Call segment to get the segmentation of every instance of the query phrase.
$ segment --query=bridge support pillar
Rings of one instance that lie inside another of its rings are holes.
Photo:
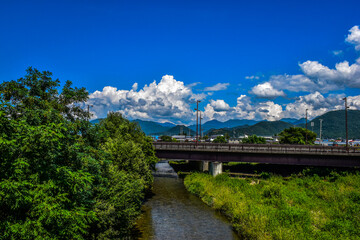
[[[205,172],[205,171],[209,171],[209,161],[201,161],[201,164],[200,171]]]
[[[217,177],[217,175],[222,173],[222,162],[210,162],[209,171],[211,175],[215,177],[216,175]]]

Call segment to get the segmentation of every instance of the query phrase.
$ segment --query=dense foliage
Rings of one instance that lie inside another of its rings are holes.
[[[234,179],[225,174],[219,175],[215,178],[207,174],[195,173],[186,177],[184,182],[187,189],[198,196],[206,203],[214,208],[223,212],[231,219],[234,229],[245,239],[331,239],[358,239],[360,235],[360,172],[340,174],[334,171],[329,176],[321,177],[315,174],[308,174],[304,172],[302,176],[293,176],[288,179],[277,176],[271,176],[265,180],[253,178],[243,179]]]
[[[255,135],[253,135],[242,139],[242,143],[255,144],[266,144],[266,139],[263,137],[259,137]]]
[[[164,142],[177,142],[177,140],[176,139],[171,137],[171,136],[166,135],[162,135],[161,137],[160,135],[160,140]]]
[[[279,135],[280,137],[279,142],[282,144],[303,144],[301,145],[310,144],[314,144],[314,143],[316,139],[316,133],[313,132],[304,128],[296,127],[292,127],[282,131]]]
[[[227,143],[227,140],[225,136],[217,136],[213,141],[213,143]]]
[[[52,74],[46,71],[42,72],[29,67],[25,77],[15,81],[3,82],[0,86],[0,225],[1,239],[93,239],[119,238],[125,235],[139,212],[145,189],[150,186],[152,179],[149,168],[156,160],[150,139],[146,138],[137,126],[122,118],[120,114],[112,113],[98,125],[89,124],[89,113],[80,108],[80,104],[88,99],[88,92],[83,88],[73,88],[70,81],[66,82],[59,94],[58,89],[60,82],[51,78]]]

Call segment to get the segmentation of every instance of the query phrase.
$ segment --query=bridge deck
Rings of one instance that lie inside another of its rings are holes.
[[[313,145],[293,145],[271,144],[227,144],[205,143],[182,143],[160,142],[154,142],[153,144],[156,150],[171,150],[200,151],[233,152],[261,153],[273,153],[294,154],[299,153],[297,154],[326,155],[342,155],[347,156],[349,155],[360,156],[360,147],[348,147],[350,148],[342,147],[321,146]]]
[[[304,145],[291,145],[269,144],[226,144],[204,143],[180,143],[154,142],[154,147],[159,158],[178,159],[184,159],[202,161],[214,161],[227,162],[231,161],[244,162],[270,163],[277,164],[302,165],[327,166],[348,166],[346,167],[360,166],[360,147],[351,147],[347,148],[343,147],[314,146]]]

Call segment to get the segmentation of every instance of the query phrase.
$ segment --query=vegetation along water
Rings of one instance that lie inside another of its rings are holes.
[[[215,177],[204,173],[193,173],[185,177],[184,183],[188,191],[198,196],[210,206],[221,211],[230,219],[235,230],[245,239],[360,239],[360,172],[355,170],[351,171],[332,171],[327,174],[320,174],[312,170],[305,170],[298,174],[286,177],[264,173],[252,177],[242,178],[238,177],[234,178],[225,173]]]
[[[42,72],[29,67],[26,76],[15,81],[3,82],[0,87],[0,239],[115,239],[124,238],[129,232],[139,214],[145,191],[150,188],[153,180],[150,168],[156,161],[151,139],[147,137],[136,124],[130,122],[117,113],[110,113],[106,119],[95,125],[89,123],[89,111],[84,111],[80,104],[87,100],[88,94],[84,88],[74,88],[69,80],[59,92],[60,81],[51,79],[51,73],[46,71]]]

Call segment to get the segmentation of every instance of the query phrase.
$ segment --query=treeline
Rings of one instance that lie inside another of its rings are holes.
[[[60,85],[59,80],[53,80],[50,72],[29,68],[25,77],[0,84],[0,239],[114,239],[126,236],[139,213],[145,191],[151,187],[152,177],[150,168],[156,161],[151,140],[144,135],[138,125],[130,122],[117,113],[110,113],[106,119],[95,125],[89,123],[89,112],[83,110],[79,104],[88,100],[88,92],[83,88],[74,88],[68,80],[59,93],[58,89]]]

